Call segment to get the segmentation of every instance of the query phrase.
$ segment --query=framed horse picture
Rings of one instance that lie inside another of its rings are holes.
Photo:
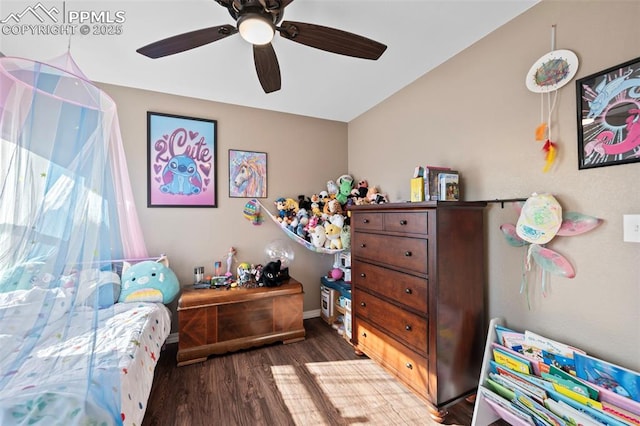
[[[148,207],[217,207],[217,172],[216,168],[217,122],[213,120],[153,112],[147,112],[148,194]]]
[[[234,150],[229,149],[229,196],[239,198],[267,198],[267,154],[262,152]]]

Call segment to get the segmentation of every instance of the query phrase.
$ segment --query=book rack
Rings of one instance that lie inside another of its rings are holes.
[[[495,402],[484,396],[484,392],[489,391],[484,385],[491,369],[490,362],[493,358],[493,344],[498,342],[496,329],[496,325],[506,326],[504,319],[500,318],[493,318],[490,322],[488,330],[483,359],[478,386],[478,390],[473,413],[471,426],[485,426],[490,425],[501,419],[512,425],[521,426],[525,426],[530,423],[512,414],[498,406]],[[632,414],[636,419],[640,414],[640,402],[622,396],[609,390],[593,385],[600,392],[600,399],[603,404],[606,402],[624,409],[618,411],[628,410],[627,414]],[[604,423],[609,425],[638,424],[621,421],[612,420]]]

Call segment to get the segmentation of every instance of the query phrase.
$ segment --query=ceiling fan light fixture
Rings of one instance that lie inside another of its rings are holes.
[[[242,38],[248,42],[255,45],[262,45],[270,43],[273,39],[275,32],[275,28],[273,22],[266,17],[257,13],[248,13],[238,18],[238,29]]]

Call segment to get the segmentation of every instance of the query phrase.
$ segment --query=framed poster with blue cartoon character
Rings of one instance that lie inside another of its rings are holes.
[[[217,175],[216,164],[217,122],[214,120],[181,116],[147,111],[148,161],[148,207],[217,207]]]

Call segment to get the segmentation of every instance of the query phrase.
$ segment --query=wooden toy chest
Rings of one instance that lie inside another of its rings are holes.
[[[192,289],[184,290],[178,302],[179,340],[177,358],[178,366],[204,361],[209,355],[220,354],[281,341],[286,344],[305,339],[305,330],[303,324],[303,290],[300,282],[291,278],[280,286],[269,288],[265,287],[249,288],[240,287],[228,289]]]

